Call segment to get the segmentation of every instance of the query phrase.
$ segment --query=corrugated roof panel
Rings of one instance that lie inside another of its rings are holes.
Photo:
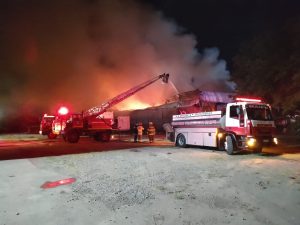
[[[233,97],[234,93],[220,92],[205,91],[201,91],[200,95],[199,97],[201,101],[217,103],[219,102],[222,103],[228,103],[233,101],[232,95]]]

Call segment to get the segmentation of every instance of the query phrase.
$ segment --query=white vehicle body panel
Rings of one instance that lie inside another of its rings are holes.
[[[186,144],[191,145],[195,145],[213,147],[217,147],[216,137],[218,128],[202,128],[196,127],[198,128],[179,128],[175,129],[175,136],[176,138],[178,134],[180,134],[184,135],[186,140]]]

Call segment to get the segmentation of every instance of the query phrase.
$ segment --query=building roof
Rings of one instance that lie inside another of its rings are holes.
[[[233,96],[235,95],[234,93],[226,92],[205,91],[201,91],[197,89],[197,90],[186,92],[181,93],[174,96],[167,100],[167,104],[174,103],[176,102],[179,106],[189,106],[193,105],[198,104],[201,102],[212,103],[228,103],[233,101]]]
[[[220,92],[205,91],[201,91],[199,97],[200,101],[215,103],[228,103],[233,101],[234,93]]]

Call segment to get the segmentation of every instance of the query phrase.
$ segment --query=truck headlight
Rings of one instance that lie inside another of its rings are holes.
[[[256,142],[256,139],[254,138],[250,138],[247,140],[247,144],[250,148],[251,147],[255,146]]]
[[[274,144],[278,145],[278,139],[277,138],[273,138],[273,140]]]

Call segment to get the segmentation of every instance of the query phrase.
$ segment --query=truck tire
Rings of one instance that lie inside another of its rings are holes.
[[[102,141],[101,138],[101,133],[97,132],[99,133],[94,134],[94,140],[99,141],[97,142]]]
[[[186,139],[184,135],[183,134],[179,134],[177,137],[176,144],[176,146],[184,148],[186,147]]]
[[[66,136],[64,133],[62,136],[64,141],[66,142],[67,141]]]
[[[232,155],[234,153],[235,149],[235,143],[232,137],[230,136],[226,136],[226,144],[227,142],[226,147],[225,149],[228,155]]]
[[[111,133],[107,132],[97,132],[94,136],[94,138],[96,141],[109,142],[111,138]]]
[[[70,143],[77,143],[79,140],[79,133],[75,130],[69,130],[66,134],[66,140]]]
[[[48,134],[48,139],[54,139],[58,136],[57,135],[51,132]]]
[[[105,133],[102,133],[102,141],[105,142],[109,142],[111,138],[111,134],[107,132],[103,132]]]
[[[256,153],[262,153],[262,146],[259,142],[258,144],[254,149],[253,147],[253,152]]]

